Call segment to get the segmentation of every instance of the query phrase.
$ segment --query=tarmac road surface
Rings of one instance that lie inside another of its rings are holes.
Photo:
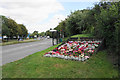
[[[45,39],[43,40],[34,42],[24,43],[10,45],[2,46],[2,65],[4,65],[4,64],[12,62],[23,58],[27,56],[36,52],[41,51],[48,48],[48,47],[52,46],[52,40],[50,39]]]

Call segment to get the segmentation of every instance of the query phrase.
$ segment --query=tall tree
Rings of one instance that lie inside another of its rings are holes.
[[[8,19],[4,16],[2,16],[2,36],[6,36],[9,37],[10,35],[10,31],[7,25],[6,24]]]
[[[21,26],[22,33],[22,37],[25,38],[26,38],[28,34],[28,30],[26,28],[23,24],[19,24],[20,28]]]

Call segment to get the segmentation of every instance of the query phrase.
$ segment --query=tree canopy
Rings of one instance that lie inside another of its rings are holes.
[[[96,37],[101,38],[105,38],[106,44],[105,43],[107,49],[114,51],[119,51],[115,49],[119,49],[118,46],[120,46],[120,44],[118,40],[120,40],[118,36],[120,35],[120,2],[109,2],[105,0],[104,2],[100,2],[94,5],[95,6],[91,9],[77,10],[73,12],[72,11],[70,15],[68,15],[68,16],[65,20],[61,21],[57,27],[55,29],[62,32],[66,36],[71,36],[76,34],[87,33],[92,34]]]
[[[12,39],[15,35],[16,39],[18,36],[26,38],[24,37],[27,37],[28,31],[24,25],[22,24],[17,24],[13,19],[5,17],[6,16],[2,16],[2,36],[6,36],[11,38]]]

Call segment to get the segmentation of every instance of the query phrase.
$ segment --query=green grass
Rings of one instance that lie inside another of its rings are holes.
[[[25,43],[30,42],[41,41],[39,40],[29,39],[31,40],[27,40],[21,41],[13,40],[8,42],[4,42],[0,43],[0,46],[11,45],[12,44]]]
[[[71,36],[71,38],[78,37],[78,38],[81,37],[95,37],[93,35],[89,34],[79,34]],[[67,41],[70,37],[66,37],[62,40],[64,41]]]
[[[63,41],[67,41],[69,38],[70,37],[67,37],[63,38]]]
[[[107,78],[118,77],[118,72],[117,70],[113,68],[112,64],[106,59],[106,51],[97,52],[99,53],[95,55],[94,55],[88,60],[84,62],[77,61],[67,60],[56,58],[43,57],[43,53],[44,54],[58,46],[56,45],[57,46],[53,46],[47,49],[28,56],[20,60],[6,64],[2,66],[3,70],[2,69],[3,78]]]
[[[93,35],[89,34],[79,34],[77,35],[70,36],[73,38],[74,37],[93,37]]]

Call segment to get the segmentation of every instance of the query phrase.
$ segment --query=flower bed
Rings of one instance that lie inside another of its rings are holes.
[[[68,60],[66,59],[71,60],[84,61],[88,59],[92,56],[92,53],[93,55],[96,49],[97,47],[98,49],[98,47],[101,42],[102,41],[97,41],[99,40],[95,41],[69,41],[64,44],[63,44],[60,46],[51,51],[49,51],[49,52],[44,54],[45,57],[55,57],[64,59]]]

